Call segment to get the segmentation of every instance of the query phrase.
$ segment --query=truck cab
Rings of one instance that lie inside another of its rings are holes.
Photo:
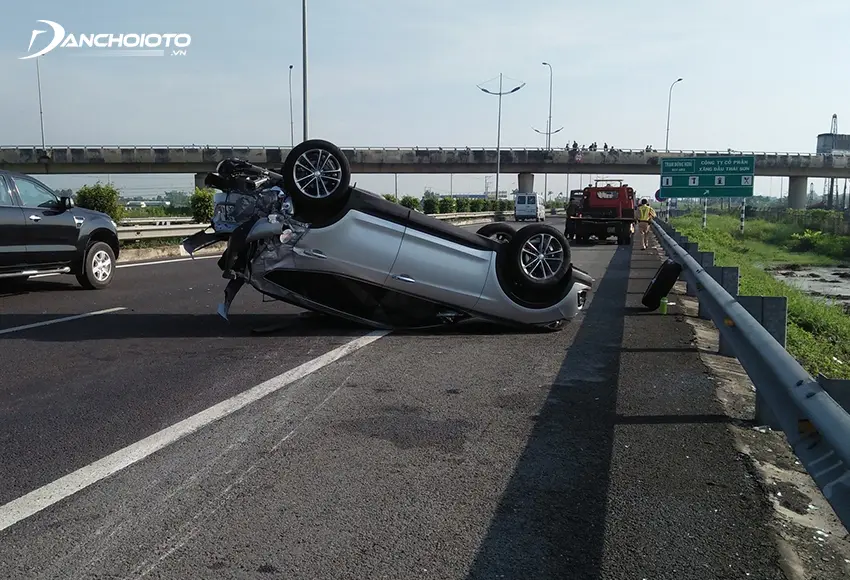
[[[618,244],[627,245],[631,243],[631,238],[634,231],[635,211],[635,202],[636,198],[634,189],[621,180],[595,180],[594,184],[581,189],[579,209],[576,215],[568,215],[568,222],[565,233],[574,237],[577,243],[587,242],[592,235],[599,241],[604,241],[611,237],[615,237]]]

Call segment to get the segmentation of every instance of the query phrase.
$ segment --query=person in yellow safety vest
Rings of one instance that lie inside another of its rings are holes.
[[[638,225],[641,237],[643,251],[647,249],[648,239],[648,234],[650,226],[650,221],[656,217],[656,213],[646,199],[642,199],[638,208]]]

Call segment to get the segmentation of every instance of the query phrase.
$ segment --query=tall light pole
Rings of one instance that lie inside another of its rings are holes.
[[[684,79],[679,78],[671,84],[669,89],[668,96],[667,121],[665,143],[665,152],[669,152],[669,141],[670,119],[672,96],[672,90],[675,85]],[[666,201],[666,219],[669,223],[670,217],[670,201],[669,197]],[[707,198],[705,203],[707,204]]]
[[[294,147],[294,124],[293,101],[293,97],[292,76],[294,64],[289,65],[289,97],[290,119],[291,131],[290,129],[291,137],[291,147]]]
[[[302,91],[303,109],[303,139],[305,142],[308,138],[308,104],[307,100],[308,94],[308,79],[307,56],[307,25],[306,0],[302,0],[302,73],[303,87]]]
[[[561,131],[565,127],[562,127],[552,132],[552,112],[553,90],[553,73],[551,64],[544,62],[542,64],[549,67],[550,74],[549,97],[549,112],[546,132],[540,131],[532,127],[535,132],[546,135],[546,148],[547,152],[551,151],[551,135],[555,134]],[[548,197],[548,171],[544,175],[544,200],[546,201]]]
[[[551,64],[544,62],[542,64],[548,67],[550,75],[549,92],[549,110],[547,126],[546,145],[547,152],[551,150],[552,118],[553,83],[553,70]],[[544,175],[544,202],[548,195],[548,171]]]
[[[672,90],[675,85],[684,80],[681,78],[679,78],[671,84],[668,95],[667,123],[666,129],[665,148],[665,152],[669,151],[669,141],[670,119],[672,96]]]
[[[480,85],[476,85],[481,91],[491,95],[498,95],[498,109],[497,132],[497,161],[495,182],[496,200],[499,200],[499,188],[500,160],[501,119],[502,97],[516,92],[525,86],[524,82],[509,91],[503,91],[503,74],[499,73],[499,91],[495,92],[488,90]]]
[[[39,104],[40,124],[41,130],[42,152],[46,151],[44,126],[43,111],[42,98],[42,94],[40,76],[40,57],[36,58],[37,78],[38,96]]]

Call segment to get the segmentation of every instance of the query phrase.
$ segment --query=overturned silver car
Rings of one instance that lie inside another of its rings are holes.
[[[222,161],[205,182],[217,190],[212,226],[184,240],[183,247],[191,254],[201,248],[227,239],[228,245],[218,263],[229,282],[218,314],[226,319],[234,297],[246,282],[266,296],[309,310],[384,329],[415,329],[432,327],[476,317],[504,324],[557,330],[583,308],[594,279],[571,263],[570,247],[562,232],[545,224],[532,224],[516,230],[504,223],[486,224],[475,233],[407,208],[350,185],[350,164],[340,148],[324,140],[308,140],[294,147],[286,157],[280,174],[235,158]]]

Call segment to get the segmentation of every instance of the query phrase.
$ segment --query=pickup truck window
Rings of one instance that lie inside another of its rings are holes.
[[[30,208],[49,208],[58,206],[58,200],[54,194],[32,181],[21,178],[15,178],[14,181],[18,191],[23,206]]]
[[[0,206],[14,206],[9,187],[4,176],[0,174]]]

